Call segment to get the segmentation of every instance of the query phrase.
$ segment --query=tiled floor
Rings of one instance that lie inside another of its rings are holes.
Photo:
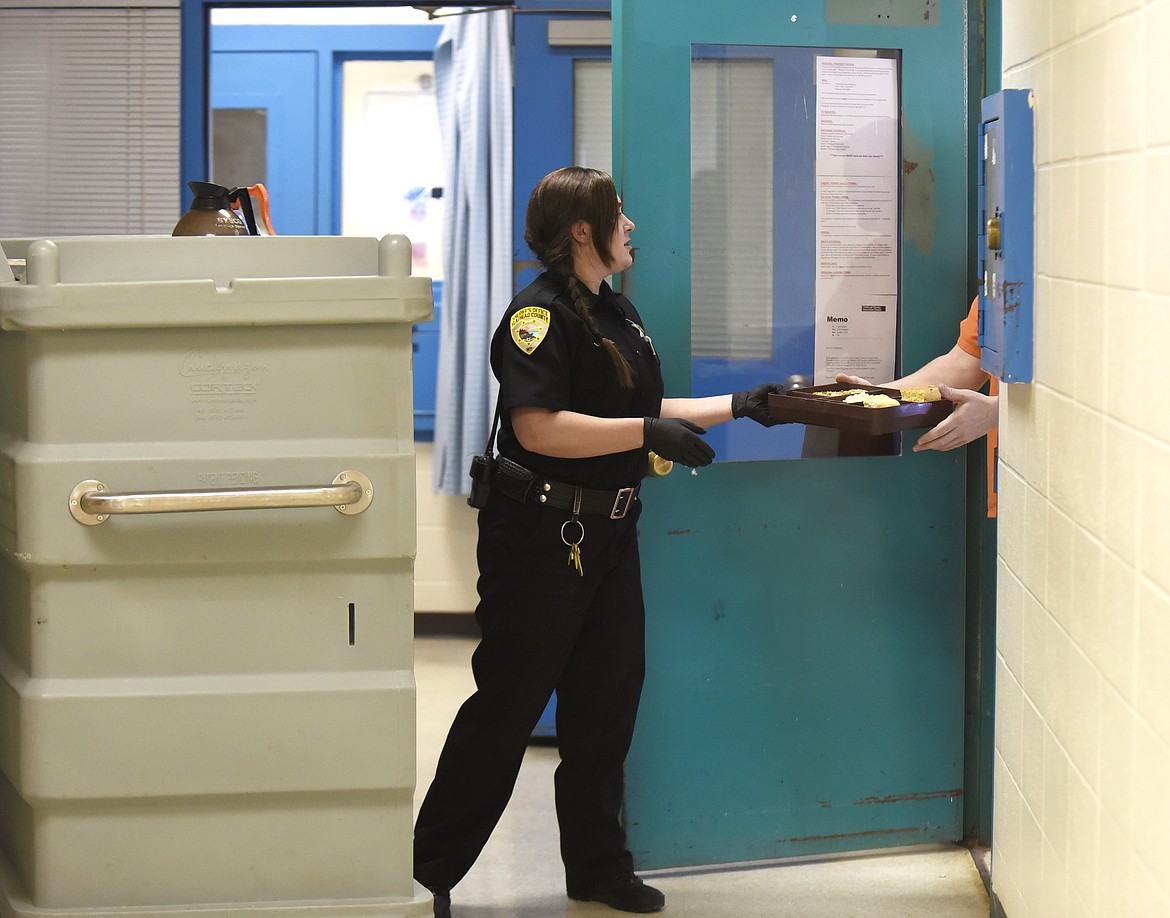
[[[663,915],[675,918],[986,918],[989,912],[988,896],[970,853],[962,847],[902,848],[843,857],[786,860],[763,865],[660,871],[642,875],[665,893],[668,902]],[[477,864],[452,893],[454,918],[566,918],[619,915],[602,905],[572,902],[566,898],[558,849],[551,780],[558,756],[554,747],[536,745],[529,748],[511,804]],[[418,784],[416,808],[432,777],[436,759],[456,710],[473,688],[469,662],[475,640],[446,636],[415,639],[418,696]]]

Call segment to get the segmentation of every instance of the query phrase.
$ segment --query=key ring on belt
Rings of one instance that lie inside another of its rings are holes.
[[[585,534],[583,525],[579,519],[579,515],[582,497],[582,490],[578,485],[574,490],[574,498],[571,518],[563,523],[561,529],[562,542],[569,547],[569,557],[567,563],[575,566],[579,575],[583,577],[583,566],[581,560],[580,546],[584,539]],[[576,523],[580,530],[579,535],[575,541],[570,541],[566,536],[566,528],[572,523]]]

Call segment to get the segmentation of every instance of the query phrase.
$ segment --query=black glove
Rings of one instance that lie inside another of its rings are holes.
[[[644,422],[644,446],[664,459],[679,462],[690,467],[708,466],[714,458],[715,450],[700,436],[706,433],[706,429],[686,420],[675,418],[665,418],[645,417]]]
[[[773,394],[780,394],[784,392],[784,385],[777,383],[768,383],[752,389],[734,393],[732,397],[732,418],[748,417],[765,427],[775,426],[780,421],[770,416],[768,408],[768,395]]]

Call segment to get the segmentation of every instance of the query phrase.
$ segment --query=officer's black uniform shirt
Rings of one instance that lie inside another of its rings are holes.
[[[634,378],[633,389],[622,389],[610,355],[573,306],[569,292],[545,272],[513,300],[496,331],[491,344],[491,365],[500,384],[499,453],[546,478],[597,489],[615,489],[635,484],[647,473],[646,447],[608,455],[576,459],[550,457],[525,450],[515,438],[509,409],[521,407],[567,410],[599,417],[659,417],[664,389],[657,355],[639,330],[643,323],[630,301],[603,282],[591,309],[601,337],[612,339],[629,362]]]

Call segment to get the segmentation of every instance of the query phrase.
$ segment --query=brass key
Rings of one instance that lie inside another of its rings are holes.
[[[574,565],[579,575],[583,577],[583,569],[580,546],[584,538],[584,528],[578,517],[582,494],[581,488],[575,488],[573,511],[572,518],[563,524],[561,530],[562,542],[569,547],[568,564]],[[570,541],[566,535],[566,528],[571,524],[575,524],[579,529],[579,534],[575,541]]]
[[[583,568],[581,560],[580,543],[572,543],[569,547],[569,558],[567,563],[575,565],[579,575],[583,577]]]

